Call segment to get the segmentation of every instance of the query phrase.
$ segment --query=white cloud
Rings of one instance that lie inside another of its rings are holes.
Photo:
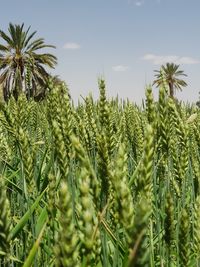
[[[128,66],[120,65],[115,65],[117,66],[113,66],[112,69],[113,71],[120,72],[126,72],[124,71],[128,70]]]
[[[135,5],[138,7],[142,6],[144,3],[144,1],[143,0],[139,0],[135,2]]]
[[[163,56],[151,54],[147,54],[143,56],[142,59],[145,60],[152,62],[155,65],[160,65],[164,64],[168,62],[172,62],[176,64],[183,64],[187,65],[196,64],[200,63],[200,61],[197,59],[196,59],[189,57],[182,57],[174,55],[169,55]]]
[[[128,5],[129,4],[133,4],[134,2],[135,6],[140,7],[145,4],[145,0],[127,0]],[[161,2],[161,0],[153,0],[156,2],[154,3],[160,4]]]
[[[78,43],[72,42],[68,42],[64,44],[63,48],[66,49],[72,49],[70,50],[80,49],[80,45]]]

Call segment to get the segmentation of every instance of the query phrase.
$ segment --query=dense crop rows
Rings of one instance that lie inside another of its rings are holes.
[[[62,86],[52,88],[48,98],[41,103],[29,102],[21,95],[17,102],[13,99],[0,108],[0,257],[0,266],[72,266],[102,266],[106,267],[129,266],[200,266],[200,114],[195,106],[186,106],[169,98],[164,84],[160,89],[158,103],[153,100],[151,88],[146,89],[146,104],[141,108],[127,101],[106,100],[104,81],[99,81],[100,96],[97,102],[90,95],[83,103],[74,108],[68,95],[67,89]]]

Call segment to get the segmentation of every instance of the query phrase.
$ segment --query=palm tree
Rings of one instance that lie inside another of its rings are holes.
[[[0,83],[3,89],[4,100],[7,101],[12,94],[17,99],[20,92],[25,92],[27,98],[34,97],[37,93],[38,89],[45,88],[44,86],[49,76],[48,72],[45,69],[45,67],[53,68],[57,62],[57,58],[53,55],[48,53],[38,53],[38,50],[45,48],[55,48],[55,46],[50,45],[46,45],[43,38],[32,40],[37,31],[35,31],[29,35],[30,26],[27,30],[24,30],[24,24],[20,25],[14,25],[10,23],[8,28],[9,34],[7,34],[3,31],[0,30],[0,36],[3,40],[5,44],[0,44]]]
[[[169,86],[169,94],[171,98],[174,98],[175,89],[180,90],[182,90],[182,86],[183,87],[187,86],[187,83],[183,80],[178,78],[178,77],[183,76],[187,76],[182,70],[178,70],[180,66],[173,63],[166,63],[166,65],[162,65],[160,70],[156,70],[154,71],[158,74],[155,74],[156,80],[154,80],[153,85],[156,84],[158,88],[163,82],[163,78],[166,81]]]

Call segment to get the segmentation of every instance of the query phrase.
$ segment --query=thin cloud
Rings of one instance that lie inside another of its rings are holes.
[[[73,42],[68,42],[64,44],[63,48],[65,49],[69,49],[73,50],[80,49],[81,46],[77,43]]]
[[[182,57],[174,55],[169,55],[163,56],[151,54],[147,54],[142,57],[143,61],[144,60],[152,62],[155,65],[160,65],[164,64],[168,62],[173,62],[177,64],[183,64],[188,65],[195,64],[199,64],[200,62],[199,60],[191,57]]]
[[[144,1],[143,0],[139,0],[135,2],[135,4],[137,7],[141,7],[144,3]]]
[[[118,72],[124,72],[128,70],[128,66],[120,65],[115,65],[117,66],[113,66],[112,69],[113,71]]]
[[[134,0],[136,1],[132,0],[127,0],[128,4],[133,4],[134,3],[136,7],[140,7],[145,4],[145,0]],[[161,2],[161,0],[155,0],[155,3],[160,4]]]

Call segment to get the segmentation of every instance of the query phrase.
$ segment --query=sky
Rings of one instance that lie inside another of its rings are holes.
[[[31,31],[37,31],[36,37],[43,37],[46,43],[55,45],[56,49],[49,51],[58,57],[58,64],[51,73],[66,81],[72,97],[75,101],[91,93],[96,99],[98,95],[98,78],[105,78],[108,97],[128,98],[132,101],[140,104],[145,95],[145,87],[154,81],[154,70],[159,70],[161,65],[167,62],[172,62],[180,64],[180,68],[189,76],[184,80],[189,84],[183,91],[176,94],[177,98],[189,102],[195,102],[199,99],[200,83],[200,33],[199,29],[200,21],[199,11],[200,7],[200,0],[16,0],[2,1],[1,7],[0,26],[1,30],[7,31],[9,23],[18,24],[24,23],[25,28],[31,27]],[[153,86],[153,93],[157,99],[158,89]]]

